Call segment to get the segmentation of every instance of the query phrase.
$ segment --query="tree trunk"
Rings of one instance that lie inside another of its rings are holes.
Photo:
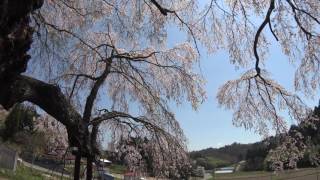
[[[87,158],[87,167],[86,176],[86,180],[91,180],[93,177],[93,169],[92,165],[93,161],[93,157],[89,156]]]
[[[0,0],[0,103],[4,108],[8,110],[15,104],[27,101],[35,104],[66,126],[68,133],[69,146],[78,146],[80,147],[88,143],[84,142],[87,128],[87,123],[81,122],[81,116],[63,93],[59,87],[21,74],[26,71],[30,56],[28,53],[32,43],[34,29],[30,25],[30,14],[34,11],[42,6],[44,0],[28,0],[24,1],[18,0]]]
[[[80,153],[76,155],[74,170],[74,180],[80,180],[80,176],[81,162],[81,155]]]

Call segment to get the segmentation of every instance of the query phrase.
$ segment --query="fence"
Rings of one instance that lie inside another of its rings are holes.
[[[16,170],[16,166],[17,162],[18,154],[16,151],[9,148],[3,145],[0,145],[0,168],[4,168],[14,170],[14,171]]]

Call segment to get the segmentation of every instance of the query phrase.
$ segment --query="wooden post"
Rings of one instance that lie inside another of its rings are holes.
[[[76,155],[74,170],[74,180],[80,180],[80,176],[81,162],[81,155],[80,153]]]

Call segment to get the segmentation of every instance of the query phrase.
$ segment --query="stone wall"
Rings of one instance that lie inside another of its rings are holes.
[[[12,149],[5,146],[4,145],[0,145],[0,168],[4,168],[13,170],[15,171],[17,163],[18,155],[17,151],[13,150]]]

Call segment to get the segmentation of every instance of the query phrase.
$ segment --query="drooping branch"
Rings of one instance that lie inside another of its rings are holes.
[[[259,38],[263,30],[268,23],[270,24],[270,18],[271,14],[275,7],[275,0],[271,0],[270,3],[267,13],[264,20],[260,26],[259,27],[255,35],[253,50],[254,50],[254,54],[256,62],[255,67],[257,74],[257,76],[259,76],[261,71],[259,65],[260,59],[257,50],[258,45],[259,41]]]
[[[168,13],[175,13],[175,11],[171,10],[168,9],[163,7],[155,0],[151,0],[151,1],[159,10],[164,16],[167,16]]]
[[[244,74],[240,79],[229,81],[222,87],[219,90],[218,96],[219,104],[223,105],[228,108],[234,110],[233,120],[236,125],[243,126],[248,129],[253,128],[262,135],[268,135],[269,127],[273,127],[277,133],[285,132],[287,123],[285,119],[281,116],[281,111],[286,110],[292,118],[300,122],[308,115],[309,110],[302,100],[296,95],[287,91],[273,80],[267,78],[267,74],[263,70],[261,76],[256,76],[254,69]]]
[[[287,1],[290,5],[294,14],[294,18],[298,26],[306,36],[307,41],[308,40],[314,35],[306,29],[305,28],[302,24],[301,21],[300,21],[296,10],[297,10],[293,4],[292,5],[291,1]]]
[[[320,21],[314,16],[308,12],[303,9],[300,8],[294,5],[294,3],[290,0],[286,0],[287,2],[290,6],[294,15],[294,19],[298,26],[305,35],[307,40],[310,40],[310,38],[316,35],[314,34],[305,28],[298,16],[298,13],[302,13],[306,15],[314,21],[319,25],[320,25]]]
[[[116,118],[128,118],[133,120],[137,122],[145,124],[146,126],[150,125],[151,126],[156,126],[151,123],[143,119],[143,117],[135,117],[127,113],[115,111],[111,111],[103,114],[102,115],[95,118],[89,123],[94,125],[98,124],[102,123],[101,122]]]
[[[174,10],[168,10],[170,9],[165,8],[159,4],[156,0],[151,0],[152,3],[158,8],[162,15],[167,16],[169,12],[170,13],[174,14],[174,15],[188,30],[191,35],[192,38],[195,45],[195,47],[199,55],[200,55],[200,52],[198,46],[197,40],[194,32],[190,24],[189,24],[179,16],[179,14]]]
[[[309,12],[307,12],[307,11],[296,6],[295,6],[291,0],[286,0],[292,8],[294,11],[299,11],[305,14],[319,24],[320,24],[320,22],[318,18],[314,16]]]
[[[177,129],[167,129],[153,121],[153,117],[139,116],[133,116],[127,113],[112,111],[107,111],[102,115],[97,117],[91,122],[96,123],[106,122],[104,123],[111,125],[112,131],[119,132],[114,136],[118,136],[117,141],[115,144],[116,149],[116,153],[120,157],[124,158],[124,162],[127,164],[129,169],[138,169],[144,167],[138,167],[137,163],[143,166],[145,162],[151,160],[155,162],[148,165],[153,167],[151,171],[156,176],[172,176],[167,174],[171,171],[178,171],[178,174],[181,173],[181,169],[175,169],[167,168],[169,164],[175,164],[175,168],[185,168],[189,167],[188,164],[185,148],[180,142],[183,138]],[[136,140],[144,140],[141,142],[137,143]]]

